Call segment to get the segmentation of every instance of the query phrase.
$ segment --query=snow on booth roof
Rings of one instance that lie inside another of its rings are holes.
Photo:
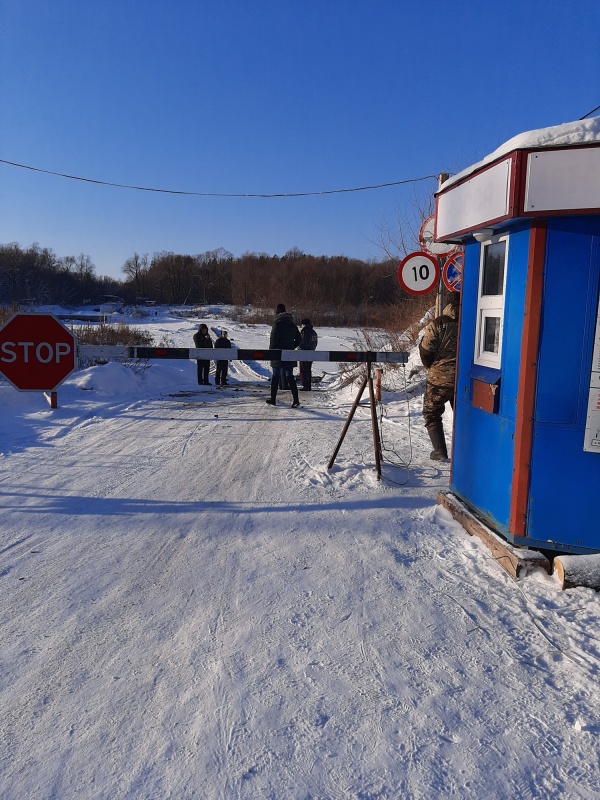
[[[460,243],[476,229],[491,226],[496,227],[511,220],[555,214],[600,214],[600,197],[598,190],[600,179],[600,117],[594,118],[526,132],[512,138],[482,160],[450,178],[441,185],[436,195],[435,241]]]
[[[556,147],[595,143],[600,143],[600,116],[592,118],[525,132],[517,135],[506,142],[479,162],[452,176],[439,187],[441,191],[479,169],[488,164],[515,150]]]

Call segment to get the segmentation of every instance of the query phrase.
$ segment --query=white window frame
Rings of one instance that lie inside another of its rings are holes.
[[[501,366],[504,319],[504,311],[506,287],[506,278],[509,248],[509,235],[505,234],[491,237],[480,244],[480,258],[478,292],[477,316],[474,359],[475,364],[497,369]],[[504,271],[502,284],[503,290],[501,295],[482,295],[484,258],[487,246],[501,241],[506,241],[505,248]],[[491,317],[500,319],[499,342],[498,352],[484,351],[485,320]]]

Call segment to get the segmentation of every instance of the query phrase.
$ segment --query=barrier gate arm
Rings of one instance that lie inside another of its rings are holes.
[[[77,349],[78,358],[131,359],[135,360],[152,359],[210,360],[271,361],[275,360],[350,363],[407,363],[410,354],[403,352],[337,351],[278,350],[262,349],[224,348],[173,348],[130,346],[111,346],[79,345]]]

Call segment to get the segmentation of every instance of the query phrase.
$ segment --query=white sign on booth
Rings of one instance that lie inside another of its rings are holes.
[[[483,171],[438,197],[436,217],[436,234],[438,239],[462,231],[482,226],[487,222],[504,217],[509,213],[510,181],[513,161],[510,157]]]
[[[527,173],[524,206],[525,211],[565,210],[576,209],[591,209],[600,208],[600,193],[598,187],[600,183],[600,146],[587,149],[550,150],[528,154]]]

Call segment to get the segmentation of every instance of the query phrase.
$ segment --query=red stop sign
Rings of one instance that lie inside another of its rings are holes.
[[[16,313],[0,329],[0,372],[20,391],[54,391],[71,373],[76,367],[76,338],[60,321],[51,315]]]

